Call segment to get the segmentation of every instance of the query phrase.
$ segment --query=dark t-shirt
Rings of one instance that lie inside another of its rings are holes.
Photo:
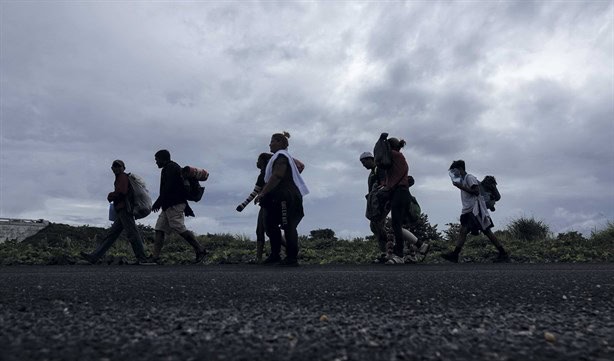
[[[165,210],[172,206],[183,203],[187,203],[186,198],[186,194],[181,173],[181,167],[175,162],[171,161],[161,169],[160,194],[158,200],[159,204],[163,210]]]
[[[286,163],[286,171],[284,175],[279,183],[271,192],[271,193],[282,196],[282,198],[287,198],[282,195],[292,193],[298,193],[300,196],[300,192],[294,182],[292,175],[292,170],[287,157],[283,155],[279,155],[273,164],[273,168],[281,164]]]
[[[284,221],[295,226],[304,217],[304,212],[302,202],[302,196],[297,186],[295,185],[292,174],[292,170],[288,161],[288,158],[283,155],[279,155],[273,164],[273,169],[280,164],[285,163],[287,167],[285,173],[277,186],[267,194],[263,200],[262,206],[266,209],[266,219],[268,224],[280,224],[284,225]]]
[[[262,188],[266,183],[264,179],[265,174],[265,170],[262,170],[258,177],[255,185]]]

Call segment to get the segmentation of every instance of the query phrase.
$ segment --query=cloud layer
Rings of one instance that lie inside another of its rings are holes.
[[[156,150],[166,148],[180,164],[203,167],[211,172],[204,201],[194,206],[197,217],[187,225],[198,232],[254,233],[257,209],[251,205],[240,215],[233,209],[250,193],[257,176],[256,157],[268,149],[269,135],[285,129],[292,133],[290,152],[306,163],[305,178],[313,193],[305,198],[306,216],[298,231],[328,227],[347,237],[369,234],[364,213],[367,171],[358,163],[358,154],[371,149],[381,131],[408,140],[404,152],[417,183],[412,190],[433,223],[458,222],[461,198],[446,176],[452,159],[466,159],[469,171],[479,176],[496,175],[503,198],[493,217],[499,228],[518,215],[533,215],[552,225],[555,231],[578,230],[586,232],[614,218],[614,116],[613,11],[611,2],[548,2],[508,1],[493,3],[406,2],[226,3],[139,3],[3,2],[1,6],[0,65],[1,101],[0,212],[3,217],[44,218],[59,222],[106,224],[106,197],[114,179],[109,166],[116,157],[125,160],[128,170],[143,176],[156,197],[160,174],[152,158]],[[152,215],[144,223],[154,223]]]

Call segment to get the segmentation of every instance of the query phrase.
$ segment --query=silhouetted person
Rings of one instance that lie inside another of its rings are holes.
[[[287,151],[289,134],[286,132],[273,134],[269,145],[270,151],[274,153],[265,170],[265,186],[254,201],[266,209],[265,221],[266,225],[266,232],[271,242],[271,255],[263,262],[267,264],[278,263],[288,266],[294,266],[298,265],[297,259],[298,255],[298,238],[297,227],[304,215],[302,198],[309,193],[296,164],[293,159]],[[282,262],[280,257],[281,243],[281,229],[284,230],[287,246],[287,256]]]
[[[488,238],[498,250],[499,254],[494,262],[505,262],[509,261],[509,256],[501,244],[491,230],[494,225],[488,211],[483,197],[480,193],[479,186],[479,182],[475,176],[466,172],[464,160],[458,160],[453,162],[449,170],[454,186],[461,190],[461,194],[462,210],[460,218],[461,227],[459,237],[454,251],[446,254],[442,254],[441,257],[449,261],[457,263],[468,234],[470,232],[476,236],[481,232],[488,237]]]
[[[115,176],[114,187],[114,191],[108,194],[107,201],[112,202],[116,213],[116,217],[110,229],[102,242],[94,252],[90,254],[81,251],[81,256],[89,262],[93,264],[97,262],[115,242],[123,230],[126,230],[127,235],[138,263],[137,264],[147,263],[142,237],[136,226],[130,201],[130,182],[128,176],[125,172],[125,163],[121,160],[115,160],[112,164],[111,169]]]
[[[236,209],[238,212],[242,212],[245,207],[260,193],[265,184],[264,178],[266,166],[272,155],[271,153],[261,153],[258,158],[256,165],[260,172],[253,190],[249,195]],[[256,233],[257,248],[256,261],[261,262],[265,240],[265,208],[261,206],[258,215]]]
[[[386,172],[386,177],[384,185],[391,193],[391,213],[392,227],[395,239],[394,256],[387,263],[395,264],[404,263],[404,247],[403,224],[408,212],[410,203],[409,182],[408,174],[409,170],[408,164],[404,156],[400,151],[406,144],[405,140],[399,140],[396,138],[389,138],[388,142],[391,148],[392,161],[392,165]]]
[[[375,162],[374,156],[369,152],[365,152],[360,155],[360,161],[365,168],[370,171],[368,178],[368,193],[370,193],[385,183],[386,172],[377,168]],[[386,262],[387,250],[387,237],[385,228],[385,224],[387,213],[380,218],[381,219],[370,220],[370,228],[376,238],[380,250],[380,254],[375,261],[377,263],[382,263]]]
[[[165,234],[176,232],[193,247],[195,254],[195,263],[200,263],[207,253],[197,240],[193,233],[186,229],[185,224],[185,216],[195,216],[187,202],[187,198],[186,191],[181,173],[181,168],[178,164],[171,160],[171,156],[169,150],[160,150],[155,155],[155,160],[157,165],[161,170],[160,193],[158,198],[154,203],[152,207],[152,212],[157,212],[162,209],[155,226],[155,239],[153,257],[155,261],[159,261],[160,254],[164,244]]]

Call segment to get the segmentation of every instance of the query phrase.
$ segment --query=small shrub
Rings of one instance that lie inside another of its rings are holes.
[[[592,232],[590,239],[595,242],[602,243],[614,244],[614,222],[608,221],[605,227],[601,230]]]
[[[335,238],[335,233],[332,229],[326,228],[325,229],[321,229],[313,230],[310,232],[310,238],[315,239],[322,239],[337,240],[336,236]]]
[[[409,230],[419,239],[423,241],[430,242],[437,241],[441,239],[441,234],[437,230],[437,224],[431,225],[428,219],[428,215],[422,213],[419,219],[415,222],[409,225]]]
[[[445,225],[449,228],[443,231],[444,235],[444,238],[447,242],[456,243],[460,235],[460,231],[461,227],[460,223],[449,223]]]
[[[549,226],[542,221],[534,219],[533,217],[529,218],[523,216],[519,218],[514,220],[508,224],[507,229],[512,235],[516,239],[524,241],[533,241],[546,239],[550,234],[550,230]]]
[[[570,244],[576,243],[579,242],[585,242],[586,240],[582,234],[576,231],[571,231],[569,232],[563,233],[559,233],[557,236],[556,240],[561,243]]]

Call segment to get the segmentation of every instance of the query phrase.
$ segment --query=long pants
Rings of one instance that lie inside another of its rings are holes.
[[[265,218],[266,228],[266,233],[270,240],[271,244],[271,256],[279,256],[281,249],[282,236],[281,233],[281,228],[283,228],[287,246],[286,245],[287,258],[290,259],[296,260],[298,256],[298,236],[297,227],[303,217],[302,206],[300,212],[288,212],[288,201],[280,201],[280,207],[274,207],[274,209],[267,209]]]
[[[391,216],[392,226],[395,238],[395,245],[394,252],[397,256],[402,257],[404,256],[403,252],[404,242],[402,225],[406,217],[409,206],[409,190],[407,187],[397,186],[393,194],[391,202]]]
[[[133,215],[127,213],[125,209],[120,209],[117,213],[117,218],[109,230],[103,241],[93,253],[92,255],[97,258],[101,258],[106,252],[115,242],[123,230],[125,229],[134,253],[137,259],[144,259],[146,258],[144,250],[143,240],[137,228]]]
[[[370,221],[370,228],[377,240],[380,252],[385,253],[386,251],[387,236],[386,235],[385,224],[386,220],[384,217],[383,219],[374,221]]]
[[[266,227],[265,220],[265,209],[261,206],[258,215],[256,233],[257,239],[256,237],[257,243],[261,243],[264,244],[265,242],[265,231]]]

